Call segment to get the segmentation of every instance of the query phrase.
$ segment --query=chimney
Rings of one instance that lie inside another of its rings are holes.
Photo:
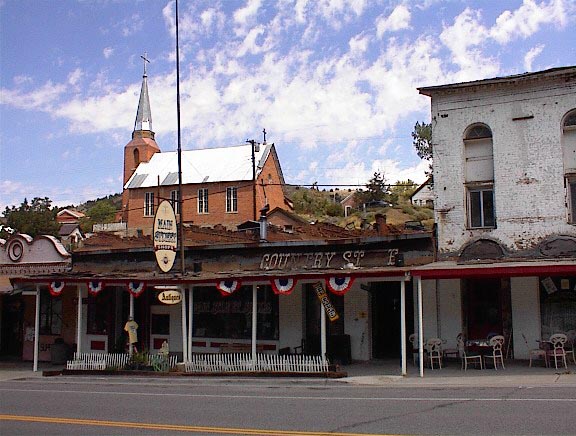
[[[270,209],[268,203],[265,207],[260,210],[260,241],[263,242],[267,241],[267,214],[269,210]]]
[[[379,236],[381,236],[387,234],[386,215],[377,213],[375,216],[376,221],[374,226]]]

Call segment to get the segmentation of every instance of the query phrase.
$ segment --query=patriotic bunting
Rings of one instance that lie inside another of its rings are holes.
[[[103,288],[103,282],[99,281],[89,281],[88,284],[88,291],[90,295],[96,296]]]
[[[240,288],[241,284],[242,283],[238,280],[223,280],[216,283],[216,287],[220,293],[224,296],[228,296],[235,292],[236,290]]]
[[[55,297],[59,296],[64,288],[65,284],[64,282],[60,281],[54,281],[49,284],[49,291],[51,295]]]
[[[326,279],[326,287],[333,293],[337,295],[344,295],[351,287],[354,279],[349,276],[345,277],[331,277]]]
[[[272,287],[275,294],[279,294],[288,295],[292,292],[296,285],[297,281],[291,278],[279,278],[271,281]]]
[[[139,297],[143,292],[145,288],[145,283],[143,282],[129,282],[127,286],[129,292],[135,297]]]

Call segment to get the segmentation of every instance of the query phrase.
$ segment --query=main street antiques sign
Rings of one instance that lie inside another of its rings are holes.
[[[164,199],[159,205],[154,217],[153,238],[154,248],[157,264],[163,272],[169,272],[174,264],[177,250],[178,236],[176,218],[174,210],[170,202]]]

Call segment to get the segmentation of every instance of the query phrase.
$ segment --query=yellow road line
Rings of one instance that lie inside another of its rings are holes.
[[[108,427],[137,428],[144,429],[178,431],[196,433],[200,432],[205,433],[269,436],[287,435],[300,436],[395,436],[393,435],[357,433],[344,433],[322,432],[261,429],[196,426],[142,423],[138,422],[110,421],[104,420],[65,418],[34,416],[12,415],[2,415],[0,417],[0,421],[10,421],[35,422],[56,424],[85,425]]]

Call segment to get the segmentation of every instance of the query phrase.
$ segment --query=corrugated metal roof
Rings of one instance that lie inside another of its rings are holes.
[[[245,181],[252,180],[251,144],[236,146],[182,151],[182,184],[200,184],[208,180],[212,183],[216,182]],[[162,152],[154,154],[149,162],[140,164],[125,186],[127,189],[143,187],[152,187],[158,185],[158,180],[163,180],[162,185],[170,185],[177,184],[177,176],[173,181],[172,174],[178,172],[178,159],[177,152]],[[255,157],[258,174],[273,145],[269,144],[265,147],[261,147],[259,152],[255,153]]]

